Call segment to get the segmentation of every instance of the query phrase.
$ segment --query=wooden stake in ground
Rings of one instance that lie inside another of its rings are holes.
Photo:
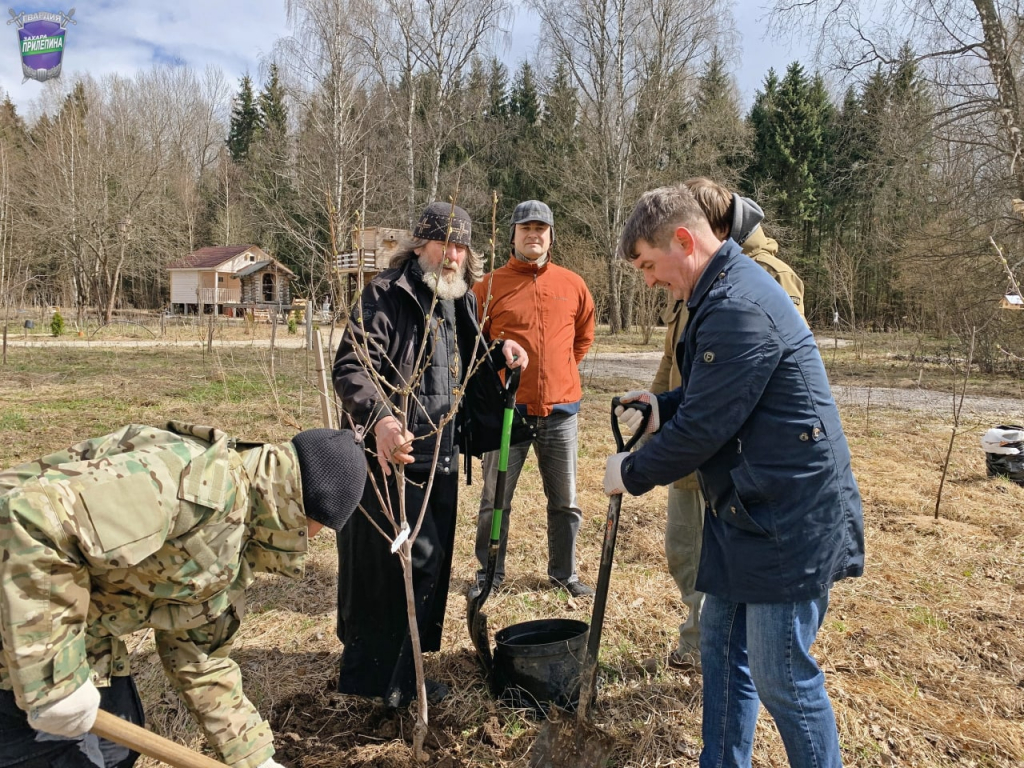
[[[278,318],[278,314],[272,311],[271,320],[272,329],[271,327],[270,349],[269,372],[271,380],[273,381],[275,377],[275,354],[276,334]]]
[[[324,360],[321,335],[319,329],[312,333],[313,351],[316,364],[318,390],[319,390],[323,424],[325,428],[334,429],[334,424],[331,403],[333,396],[333,388],[329,389]],[[307,323],[312,323],[307,316]]]
[[[6,366],[7,360],[7,346],[8,326],[5,322],[3,329],[3,339],[2,360],[2,364]]]

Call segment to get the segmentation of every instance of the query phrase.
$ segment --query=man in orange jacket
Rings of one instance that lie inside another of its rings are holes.
[[[554,220],[549,206],[533,199],[518,204],[511,219],[511,256],[505,265],[487,275],[474,286],[481,326],[487,339],[511,339],[524,346],[532,363],[523,373],[517,397],[517,409],[524,415],[532,433],[530,439],[510,447],[506,479],[506,497],[502,522],[502,540],[494,580],[495,589],[505,577],[505,559],[512,498],[531,444],[536,454],[547,501],[548,577],[553,587],[566,589],[573,597],[592,595],[593,590],[578,579],[574,549],[582,515],[576,499],[577,450],[577,419],[582,393],[578,366],[594,341],[595,304],[582,277],[551,262],[551,247],[554,242]],[[479,514],[476,553],[482,567],[470,597],[478,595],[487,559],[499,452],[485,454],[483,462],[484,483]]]

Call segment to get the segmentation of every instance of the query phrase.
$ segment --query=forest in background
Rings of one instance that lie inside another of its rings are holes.
[[[704,174],[752,197],[766,210],[765,230],[806,283],[806,313],[813,327],[832,327],[837,314],[842,330],[904,330],[974,340],[974,358],[984,366],[1018,365],[1024,353],[1024,314],[999,310],[1024,252],[1015,200],[1023,197],[1020,3],[954,0],[941,5],[909,1],[867,14],[856,0],[820,7],[816,1],[775,7],[772,27],[820,41],[821,71],[793,63],[783,72],[767,71],[749,110],[742,107],[731,72],[739,50],[752,57],[766,41],[736,40],[724,0],[528,0],[542,21],[539,53],[510,72],[498,56],[498,41],[513,9],[507,0],[287,0],[291,34],[278,40],[258,74],[230,83],[219,69],[159,66],[135,75],[51,81],[43,89],[37,117],[27,122],[8,97],[0,106],[0,306],[56,305],[75,316],[167,304],[167,264],[206,244],[255,243],[300,274],[300,295],[340,306],[332,258],[350,249],[352,229],[363,225],[407,227],[426,201],[454,198],[474,216],[474,247],[488,253],[495,220],[497,261],[505,259],[508,217],[518,200],[545,199],[556,212],[556,259],[584,275],[612,333],[653,322],[662,299],[614,256],[618,234],[638,195],[652,187]]]

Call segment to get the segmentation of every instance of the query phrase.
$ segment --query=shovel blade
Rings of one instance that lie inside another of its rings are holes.
[[[529,754],[529,768],[603,768],[607,766],[616,743],[612,736],[590,722],[564,710],[552,707],[548,720],[543,723]]]
[[[490,687],[493,687],[493,660],[488,631],[487,615],[480,610],[479,601],[471,600],[468,606],[467,621],[472,642],[476,651],[479,662]]]

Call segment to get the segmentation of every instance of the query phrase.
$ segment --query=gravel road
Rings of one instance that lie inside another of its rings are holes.
[[[952,396],[950,392],[932,390],[838,385],[832,387],[835,399],[840,406],[853,407],[873,407],[910,411],[952,414]],[[653,380],[662,356],[662,352],[620,353],[600,353],[589,353],[580,367],[584,382],[597,378],[618,378],[639,382],[643,387]],[[976,396],[969,394],[964,398],[962,418],[968,420],[977,417],[988,421],[1019,424],[1024,423],[1024,400],[1014,397]]]
[[[856,407],[875,407],[901,410],[952,414],[951,393],[933,390],[835,385],[832,390],[839,406]],[[640,386],[646,386],[653,380],[662,356],[661,350],[629,353],[602,352],[598,344],[586,357],[581,366],[581,375],[585,383],[596,378],[616,378],[634,382]],[[975,396],[968,394],[964,401],[963,419],[970,420],[973,416],[985,421],[1024,424],[1024,400],[1014,397]],[[198,340],[175,341],[142,339],[138,340],[42,339],[27,340],[14,338],[9,340],[9,347],[50,347],[54,346],[88,348],[112,347],[117,348],[139,348],[164,346],[201,347],[205,343]],[[270,346],[267,339],[249,340],[216,340],[215,347],[237,347],[254,346],[266,349]],[[275,342],[279,348],[303,348],[303,335],[280,334]],[[826,338],[826,346],[832,342]]]

